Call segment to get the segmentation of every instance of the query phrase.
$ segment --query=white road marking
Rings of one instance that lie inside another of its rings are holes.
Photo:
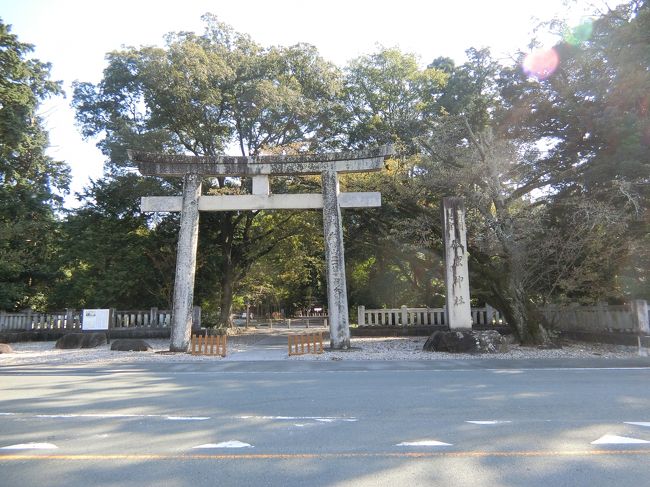
[[[148,417],[149,415],[122,414],[38,414],[33,417],[39,418],[54,419],[86,418],[110,419],[121,418]]]
[[[202,445],[194,446],[193,449],[206,449],[227,448],[255,448],[250,444],[246,443],[236,440],[231,440],[225,442],[204,444]]]
[[[420,440],[422,441],[408,442],[402,442],[395,445],[396,446],[452,446],[452,444],[442,442],[435,440]]]
[[[639,426],[650,427],[650,422],[623,422],[626,424],[635,425]]]
[[[164,419],[175,421],[203,421],[208,420],[211,418],[209,417],[193,417],[173,416],[168,416]]]
[[[517,370],[521,372],[588,371],[620,371],[641,370],[650,371],[650,367],[646,366],[631,366],[629,367],[539,367],[520,369],[488,368],[482,369],[477,368],[467,369],[393,369],[380,370],[381,372],[414,374],[419,373],[466,373],[475,374],[478,372],[491,372],[507,370]],[[221,370],[220,373],[224,375],[295,375],[296,371],[252,371],[230,370]],[[314,369],[309,371],[310,374],[366,374],[377,371],[367,370],[318,370]],[[172,375],[214,376],[214,372],[188,371],[169,371],[168,373]],[[141,374],[143,371],[120,371],[120,375],[134,375]]]
[[[333,422],[337,421],[350,422],[358,422],[358,418],[328,417],[302,416],[239,416],[238,419],[270,420],[289,420],[293,421],[300,420],[311,420],[319,422]]]
[[[594,445],[613,444],[650,444],[650,441],[640,439],[611,435],[607,434],[596,440],[590,443]]]
[[[16,450],[39,449],[55,449],[59,448],[55,445],[50,443],[27,443],[23,444],[19,444],[11,445],[0,448],[0,449],[5,450]]]
[[[490,425],[501,424],[512,423],[512,421],[506,420],[484,420],[482,421],[464,421],[467,423],[481,425]]]
[[[202,421],[212,419],[209,417],[196,417],[176,416],[149,414],[121,414],[109,413],[107,414],[49,414],[19,415],[22,417],[32,417],[42,419],[67,419],[82,418],[105,419],[142,418],[156,418],[179,421]],[[8,416],[9,415],[17,415],[17,413],[0,413],[2,415]]]
[[[75,414],[73,413],[51,414],[28,414],[9,412],[0,413],[1,416],[17,416],[23,418],[56,419],[73,419],[77,418],[112,419],[149,418],[170,420],[171,421],[203,421],[210,420],[212,417],[202,416],[181,416],[150,414],[128,414],[108,413],[104,414],[96,413]],[[357,422],[359,418],[351,417],[331,417],[309,416],[254,416],[239,416],[235,418],[240,419],[267,420],[296,421],[303,421],[308,420],[326,423],[339,422]]]

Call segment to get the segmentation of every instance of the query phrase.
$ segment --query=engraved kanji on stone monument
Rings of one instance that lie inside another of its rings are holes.
[[[383,168],[385,159],[394,153],[392,147],[386,146],[377,149],[362,151],[321,154],[283,155],[248,157],[234,157],[226,156],[208,157],[158,154],[129,150],[129,158],[136,163],[142,175],[182,177],[184,181],[183,195],[176,197],[143,197],[141,207],[144,212],[181,212],[181,225],[179,235],[173,305],[174,309],[170,351],[187,351],[190,343],[194,282],[198,236],[199,211],[273,210],[286,209],[322,209],[326,254],[330,341],[332,349],[344,349],[350,347],[350,336],[345,272],[341,208],[381,207],[381,194],[377,192],[355,192],[343,193],[339,192],[338,173],[378,171]],[[318,174],[322,176],[322,194],[270,194],[269,176]],[[251,177],[253,181],[252,195],[201,196],[201,177]]]
[[[471,329],[472,323],[469,288],[468,265],[466,246],[466,234],[464,204],[460,198],[449,197],[443,198],[442,207],[443,238],[445,250],[445,266],[446,304],[447,322],[450,329]]]

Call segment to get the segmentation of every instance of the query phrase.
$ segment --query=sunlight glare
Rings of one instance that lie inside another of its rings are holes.
[[[525,73],[541,81],[546,79],[553,74],[557,68],[560,60],[557,51],[553,48],[530,52],[525,58],[523,62],[523,68]]]

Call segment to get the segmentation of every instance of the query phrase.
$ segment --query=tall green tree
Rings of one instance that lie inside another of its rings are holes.
[[[150,307],[171,308],[176,242],[178,227],[178,216],[161,218],[150,214],[143,214],[140,209],[140,197],[147,196],[171,194],[175,189],[154,178],[145,178],[132,174],[94,180],[78,197],[82,205],[70,213],[62,223],[59,240],[60,249],[56,260],[61,273],[51,289],[49,300],[54,307],[99,308],[118,307],[124,309],[145,309]]]
[[[435,307],[444,304],[444,282],[439,233],[435,233],[439,212],[436,199],[421,181],[420,158],[413,156],[397,160],[389,160],[383,171],[362,176],[349,176],[342,181],[347,191],[382,191],[382,206],[376,209],[346,210],[344,216],[346,232],[346,263],[350,286],[350,300],[353,305],[396,308],[402,305],[417,307]]]
[[[588,24],[588,29],[582,28],[583,37],[576,37],[576,30],[559,21],[553,24],[564,37],[554,48],[560,59],[557,70],[543,79],[536,79],[516,65],[502,77],[504,109],[511,113],[510,130],[514,136],[547,141],[548,150],[541,163],[563,170],[559,177],[571,182],[562,188],[575,193],[582,191],[613,191],[630,200],[647,190],[647,182],[650,171],[650,114],[648,110],[648,92],[650,88],[650,42],[647,33],[650,28],[650,7],[646,1],[631,1],[605,13]]]
[[[42,100],[62,93],[60,83],[49,79],[50,65],[29,57],[34,46],[20,42],[7,25],[0,21],[0,309],[13,310],[29,307],[43,308],[47,303],[47,290],[57,272],[50,264],[57,251],[53,239],[58,230],[56,212],[61,209],[62,197],[69,187],[69,168],[62,162],[56,161],[46,155],[48,139],[38,110]]]
[[[475,268],[473,290],[501,309],[524,343],[543,343],[548,338],[536,306],[550,300],[590,301],[617,296],[616,278],[625,262],[630,243],[641,236],[634,231],[644,231],[642,217],[648,178],[648,150],[644,136],[648,118],[643,108],[643,93],[647,93],[648,69],[645,3],[634,2],[597,18],[593,25],[593,36],[578,45],[565,40],[555,47],[561,61],[557,71],[544,79],[536,79],[519,66],[494,69],[483,84],[459,80],[460,92],[451,97],[441,96],[441,103],[447,103],[449,116],[439,118],[437,127],[423,143],[430,164],[422,180],[434,191],[463,195],[468,202],[469,250]],[[480,74],[491,64],[475,56],[474,66],[464,70],[464,76]],[[620,53],[626,48],[636,51],[632,58]],[[454,67],[448,87],[455,87]],[[470,101],[464,106],[455,102],[464,99]]]
[[[427,185],[432,193],[461,195],[466,202],[472,295],[490,303],[501,311],[524,344],[546,343],[548,339],[543,318],[538,311],[538,305],[567,296],[574,302],[602,295],[621,262],[617,257],[621,250],[621,241],[625,231],[625,212],[608,201],[599,200],[592,196],[579,199],[565,197],[560,201],[549,200],[536,193],[537,186],[527,187],[525,182],[535,178],[539,171],[536,165],[539,155],[534,145],[526,146],[514,142],[488,126],[480,132],[472,131],[467,120],[462,117],[445,119],[436,135],[426,142],[431,151],[423,166],[422,184]]]
[[[415,221],[430,211],[422,186],[417,184],[418,139],[424,136],[444,110],[440,102],[450,73],[441,66],[420,67],[416,55],[403,52],[396,48],[380,48],[377,52],[352,60],[345,69],[345,88],[343,92],[344,114],[341,125],[346,146],[352,148],[374,146],[390,143],[396,146],[398,154],[381,173],[362,176],[350,176],[343,179],[343,183],[350,191],[382,191],[382,207],[374,210],[345,211],[346,234],[351,236],[346,239],[346,255],[352,303],[370,306],[433,305],[440,302],[438,285],[441,281],[435,277],[440,265],[439,255],[426,244]]]
[[[285,147],[291,151],[297,143],[312,149],[327,139],[340,79],[338,70],[319,56],[315,48],[301,44],[289,47],[263,47],[219,21],[213,16],[207,14],[205,34],[181,33],[168,35],[165,47],[134,48],[110,53],[103,80],[98,84],[76,83],[73,101],[84,136],[100,136],[99,145],[109,159],[107,169],[118,173],[129,166],[125,149],[131,148],[170,153],[187,153],[197,155],[218,155],[235,145],[244,156],[258,155],[269,149]],[[243,271],[249,267],[251,257],[268,251],[272,233],[265,225],[257,222],[260,212],[222,212],[202,215],[201,252],[212,257],[208,260],[202,259],[198,275],[218,276],[219,280],[213,291],[218,300],[222,324],[230,320],[233,292]],[[206,192],[213,194],[237,193],[250,186],[250,182],[216,178],[204,182]]]
[[[449,74],[433,66],[421,69],[415,55],[403,52],[396,48],[382,48],[378,52],[351,60],[345,71],[344,107],[346,111],[343,126],[350,147],[376,146],[391,143],[397,145],[401,152],[412,154],[416,151],[415,139],[424,133],[431,119],[437,117],[442,110],[438,101]]]
[[[538,160],[539,176],[527,184],[545,189],[549,194],[549,199],[564,209],[566,201],[595,200],[606,202],[620,213],[617,219],[626,226],[625,231],[602,236],[603,240],[618,245],[618,269],[611,269],[609,288],[618,289],[620,297],[641,290],[647,275],[648,252],[642,242],[648,234],[648,192],[650,176],[650,113],[648,109],[648,94],[650,90],[650,40],[647,35],[650,25],[650,7],[647,1],[631,1],[598,15],[595,19],[573,28],[558,20],[550,24],[563,39],[554,47],[560,61],[557,70],[544,79],[529,76],[519,67],[504,71],[501,81],[505,112],[509,117],[509,135],[520,140],[537,141],[547,149]],[[593,299],[604,298],[603,294],[592,292],[605,286],[591,287]],[[615,278],[622,274],[626,275],[625,284]]]

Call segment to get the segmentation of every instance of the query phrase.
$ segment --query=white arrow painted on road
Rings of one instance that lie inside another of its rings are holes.
[[[402,442],[395,445],[397,446],[452,446],[452,444],[442,442],[435,440],[420,440],[422,441],[406,442]]]
[[[640,439],[611,435],[607,434],[596,440],[590,443],[594,445],[611,444],[650,444],[650,441]]]
[[[217,443],[213,443],[194,446],[193,449],[197,449],[220,448],[254,448],[251,444],[246,443],[236,440],[229,441]]]
[[[23,444],[19,444],[11,445],[0,448],[0,449],[5,450],[16,450],[39,449],[55,449],[59,448],[55,445],[50,443],[27,443]]]
[[[625,422],[625,424],[635,425],[639,426],[650,427],[650,422]]]

